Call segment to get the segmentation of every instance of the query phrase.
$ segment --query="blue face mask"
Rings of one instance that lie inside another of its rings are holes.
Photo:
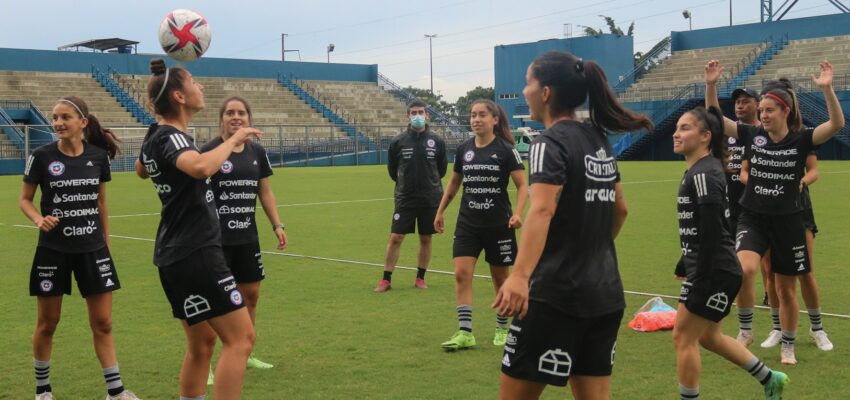
[[[419,129],[423,128],[424,127],[426,123],[425,116],[423,115],[417,115],[410,117],[410,123],[414,128]]]

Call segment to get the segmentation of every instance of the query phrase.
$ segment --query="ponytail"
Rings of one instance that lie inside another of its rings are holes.
[[[494,134],[498,137],[500,137],[512,145],[516,144],[507,119],[506,114],[502,108],[492,100],[486,99],[476,99],[470,106],[470,110],[477,104],[481,104],[485,105],[490,113],[498,119],[497,125],[494,126]]]
[[[539,82],[541,87],[549,86],[553,91],[553,99],[548,108],[552,115],[573,115],[575,110],[587,101],[591,123],[601,131],[634,131],[642,128],[653,129],[652,121],[645,115],[635,113],[623,107],[610,87],[604,72],[596,62],[582,60],[569,53],[552,51],[539,56],[531,63],[531,73]]]
[[[88,120],[88,123],[84,130],[84,140],[88,143],[106,150],[110,159],[114,159],[118,152],[120,152],[119,145],[120,141],[112,131],[106,128],[103,128],[98,119],[90,113],[87,104],[80,98],[73,96],[66,96],[59,99],[60,102],[70,103],[77,112],[80,117]]]
[[[588,92],[588,108],[592,124],[598,128],[613,131],[636,131],[642,129],[653,130],[653,122],[644,114],[638,114],[623,107],[610,87],[605,74],[601,67],[594,61],[583,62]]]

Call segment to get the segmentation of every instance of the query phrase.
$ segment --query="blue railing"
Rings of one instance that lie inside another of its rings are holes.
[[[25,145],[23,132],[18,128],[13,120],[4,110],[6,108],[5,102],[0,102],[0,125],[3,125],[2,131],[19,150],[23,150]]]
[[[382,74],[378,73],[378,82],[380,86],[402,100],[406,103],[418,98]],[[451,127],[459,125],[458,121],[446,115],[429,105],[425,106],[431,121]],[[454,128],[448,128],[455,133],[461,133],[461,131],[455,131]]]
[[[147,111],[114,80],[109,76],[112,71],[112,67],[108,67],[108,72],[103,72],[93,65],[91,71],[92,75],[101,85],[105,89],[114,97],[118,100],[121,105],[138,121],[144,125],[150,125],[157,121]]]
[[[766,39],[764,43],[767,43],[766,47],[760,52],[756,52],[757,48],[741,60],[732,70],[732,76],[721,89],[720,93],[730,93],[735,89],[742,86],[747,80],[769,61],[787,45],[789,41],[787,33],[778,39],[775,39],[771,36]]]
[[[642,58],[641,62],[636,65],[634,69],[624,76],[620,80],[614,87],[615,91],[620,92],[624,91],[635,82],[665,59],[671,54],[671,37],[669,36],[660,41],[646,54]]]
[[[321,114],[332,123],[337,126],[348,136],[356,138],[360,142],[368,146],[373,146],[368,137],[359,132],[350,124],[328,107],[309,93],[295,82],[294,78],[278,73],[277,79],[279,83],[290,91],[316,111]]]
[[[801,116],[815,125],[818,125],[827,121],[830,119],[828,109],[824,101],[812,91],[797,91],[797,97],[799,105]],[[836,134],[835,138],[841,142],[846,146],[850,146],[850,128],[845,122],[845,126]],[[850,120],[846,112],[844,115],[845,121]]]
[[[666,101],[650,115],[654,128],[652,132],[643,131],[627,134],[614,145],[615,153],[618,159],[627,159],[639,153],[645,145],[651,142],[652,138],[669,131],[671,126],[675,127],[675,120],[683,113],[685,108],[688,108],[696,103],[704,101],[704,85],[691,84],[682,87],[681,91],[671,99]]]

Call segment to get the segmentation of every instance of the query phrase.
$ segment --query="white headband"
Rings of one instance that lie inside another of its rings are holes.
[[[65,102],[71,104],[81,117],[82,118],[87,118],[87,117],[75,103],[67,99],[61,98],[58,100],[61,102]]]
[[[162,87],[157,95],[154,99],[152,103],[156,103],[165,91],[168,82],[169,76],[169,70],[170,69],[166,68],[165,76]]]

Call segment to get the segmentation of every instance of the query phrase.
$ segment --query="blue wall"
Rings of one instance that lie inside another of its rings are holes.
[[[552,39],[529,43],[496,46],[494,54],[495,74],[495,88],[497,103],[503,107],[508,115],[512,126],[520,126],[520,121],[511,117],[517,114],[527,114],[527,110],[517,110],[517,106],[525,106],[522,90],[525,85],[525,76],[528,65],[539,55],[548,51],[565,51],[587,60],[594,60],[602,66],[612,84],[617,82],[619,76],[625,75],[633,69],[633,38],[629,36],[620,36],[608,34],[597,36],[590,36],[568,39]],[[512,94],[518,95],[516,99],[501,99],[499,95]]]
[[[672,46],[673,51],[729,46],[762,42],[767,37],[771,35],[777,38],[786,34],[790,40],[835,36],[850,35],[850,14],[836,14],[830,15],[784,20],[765,23],[757,23],[680,32],[671,32]]]
[[[231,59],[205,57],[190,63],[182,64],[196,76],[207,76],[243,78],[276,79],[278,72],[308,80],[331,80],[377,82],[377,65],[335,64],[308,62]],[[163,55],[98,53],[0,48],[0,70],[60,72],[90,73],[92,64],[105,72],[110,65],[120,73],[149,75],[149,61],[154,58],[165,58],[167,65],[174,66],[181,64]]]

